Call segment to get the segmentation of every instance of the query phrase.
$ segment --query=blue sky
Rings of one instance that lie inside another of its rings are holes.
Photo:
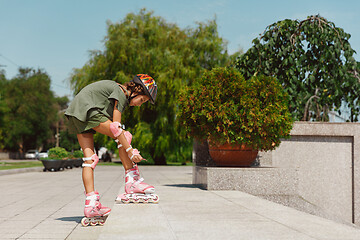
[[[19,66],[25,67],[42,68],[49,74],[52,80],[52,90],[59,96],[72,95],[67,80],[73,68],[81,68],[89,60],[89,50],[103,50],[103,40],[106,34],[106,21],[119,22],[130,12],[136,13],[142,8],[154,11],[155,15],[162,17],[171,23],[175,23],[182,28],[189,27],[194,27],[196,22],[203,22],[216,17],[220,36],[228,41],[228,49],[231,54],[241,48],[246,51],[251,45],[251,41],[261,33],[269,25],[277,21],[285,19],[297,19],[302,20],[310,15],[319,14],[352,35],[350,42],[352,46],[359,54],[354,55],[356,60],[360,62],[360,13],[359,15],[360,1],[354,0],[320,0],[287,1],[273,0],[269,1],[261,0],[254,1],[228,0],[184,0],[180,1],[162,0],[132,0],[128,1],[120,0],[0,0],[0,65],[5,65],[0,68],[5,70],[7,78],[11,78],[16,75]]]

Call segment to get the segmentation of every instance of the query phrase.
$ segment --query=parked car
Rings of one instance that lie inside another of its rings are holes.
[[[103,147],[101,147],[98,151],[98,153],[99,159],[105,162],[111,162],[111,157],[110,153],[107,148]]]
[[[43,158],[47,158],[48,156],[48,152],[46,151],[41,151],[38,155],[40,159]]]
[[[39,154],[38,150],[28,150],[25,154],[25,158],[28,159],[39,159]]]

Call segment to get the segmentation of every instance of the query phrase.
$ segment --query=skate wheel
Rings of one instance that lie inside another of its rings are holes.
[[[133,201],[136,205],[137,204],[140,202],[140,199],[138,198],[134,198]]]
[[[125,204],[126,204],[130,203],[130,199],[126,198],[127,199],[121,199],[121,202]]]
[[[153,199],[152,197],[152,202],[154,203],[158,203],[159,201],[159,196],[158,195],[154,195]]]
[[[96,226],[97,224],[97,222],[95,222],[91,221],[90,224],[92,226]]]
[[[142,203],[143,202],[145,204],[147,204],[149,201],[149,199],[143,199]]]
[[[83,218],[82,218],[81,222],[82,226],[87,227],[90,223],[90,221],[85,217]]]
[[[105,221],[106,220],[103,219],[99,220],[98,224],[101,226],[104,226],[105,222]]]

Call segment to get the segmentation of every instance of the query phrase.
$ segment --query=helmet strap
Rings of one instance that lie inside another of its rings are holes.
[[[132,96],[134,92],[132,90],[128,98],[129,105],[131,101],[131,100],[139,95]]]

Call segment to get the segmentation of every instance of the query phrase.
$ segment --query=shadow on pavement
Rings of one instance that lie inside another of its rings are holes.
[[[81,221],[81,219],[85,216],[75,216],[73,217],[65,217],[55,219],[58,220],[68,222],[75,222],[80,223]]]
[[[200,186],[191,184],[165,184],[164,186],[172,187],[187,188],[197,188],[201,189]]]

